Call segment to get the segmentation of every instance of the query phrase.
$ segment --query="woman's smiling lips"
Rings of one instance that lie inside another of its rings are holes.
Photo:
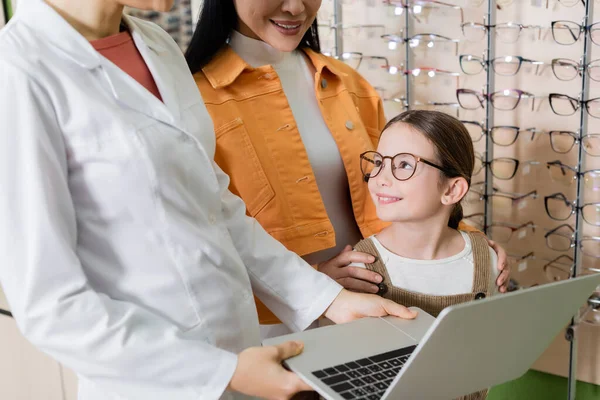
[[[269,20],[277,30],[284,35],[293,36],[297,35],[301,30],[304,21],[297,21],[275,20]]]

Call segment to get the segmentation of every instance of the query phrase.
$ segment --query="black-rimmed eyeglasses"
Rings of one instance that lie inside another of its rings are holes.
[[[557,115],[564,116],[569,116],[575,114],[581,106],[584,106],[588,114],[589,115],[594,118],[600,118],[600,97],[587,100],[582,100],[564,94],[552,93],[549,96],[549,100],[552,111]]]
[[[563,193],[555,193],[545,197],[544,202],[547,215],[554,220],[563,221],[567,220],[570,216],[575,214],[580,211],[584,221],[591,225],[600,226],[600,203],[586,203],[579,207],[576,206],[575,202],[570,202]]]

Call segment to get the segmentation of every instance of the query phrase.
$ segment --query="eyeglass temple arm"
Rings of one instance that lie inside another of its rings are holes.
[[[527,227],[531,227],[533,232],[535,232],[536,226],[534,222],[533,221],[529,221],[517,227],[517,230],[522,229]]]
[[[546,238],[551,235],[553,234],[557,234],[565,236],[565,235],[556,232],[559,230],[563,228],[567,228],[571,231],[571,235],[575,234],[574,233],[574,231],[573,227],[568,224],[563,224],[547,232],[545,235]]]
[[[529,192],[520,196],[515,197],[514,196],[513,201],[518,201],[528,197],[533,197],[535,200],[537,197],[537,190],[533,190]]]

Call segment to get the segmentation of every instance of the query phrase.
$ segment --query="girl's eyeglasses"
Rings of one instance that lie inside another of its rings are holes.
[[[549,100],[552,111],[557,115],[564,116],[569,116],[575,114],[583,104],[589,116],[595,118],[600,118],[600,98],[595,98],[587,100],[580,100],[564,94],[552,93],[549,96]]]
[[[549,248],[553,250],[562,252],[572,250],[577,244],[574,238],[574,228],[567,224],[563,224],[545,234],[546,243]],[[600,237],[587,236],[582,238],[579,242],[579,246],[583,254],[595,258],[600,258]]]
[[[579,209],[585,222],[591,225],[600,226],[600,203],[587,203],[578,208],[574,202],[570,202],[563,193],[555,193],[544,198],[546,213],[552,219],[560,221],[565,221],[572,215],[576,214]]]
[[[566,58],[559,58],[557,59],[553,59],[551,64],[553,73],[558,80],[565,81],[569,81],[575,79],[578,75],[581,76],[585,70],[592,81],[600,81],[600,60],[594,60],[584,66],[583,64]]]
[[[507,126],[501,125],[499,126],[495,126],[490,129],[491,138],[493,143],[500,146],[509,146],[515,143],[521,132],[527,133],[531,133],[530,140],[533,141],[537,132],[538,134],[540,131],[533,127],[525,129],[515,126]],[[485,128],[482,123],[475,121],[461,121],[467,129],[473,142],[478,142],[485,134]]]
[[[462,23],[461,27],[463,34],[467,40],[473,42],[482,40],[485,36],[488,29],[495,28],[496,35],[503,43],[514,43],[518,40],[523,29],[539,29],[542,27],[535,25],[525,25],[513,22],[509,22],[492,25],[488,25],[472,22]]]
[[[411,178],[416,172],[418,163],[422,163],[428,165],[453,176],[453,172],[423,158],[409,153],[400,153],[393,156],[384,156],[375,151],[368,151],[360,154],[361,168],[363,179],[366,181],[377,176],[382,171],[385,166],[385,159],[389,159],[392,173],[395,179],[401,181],[405,181]]]
[[[566,131],[548,131],[551,147],[556,153],[563,154],[567,153],[580,141],[578,132]],[[596,157],[600,157],[600,134],[587,134],[580,138],[584,150],[589,156]]]
[[[461,70],[468,75],[476,75],[487,69],[488,63],[491,63],[493,71],[497,74],[503,76],[514,76],[520,71],[521,67],[524,63],[529,63],[536,66],[536,75],[539,70],[539,66],[545,64],[542,62],[524,58],[520,56],[504,56],[495,58],[489,62],[483,58],[470,55],[461,55],[459,58]]]
[[[480,92],[469,89],[457,89],[457,99],[462,108],[469,110],[473,110],[486,107],[484,106],[486,97],[490,99],[491,104],[495,109],[509,111],[516,109],[522,99],[533,99],[532,106],[532,111],[535,105],[535,96],[531,93],[516,89],[507,89],[489,94],[484,94]]]
[[[600,191],[600,169],[593,169],[582,172],[578,172],[577,169],[567,165],[558,160],[554,160],[546,163],[548,171],[549,170],[552,181],[559,183],[565,186],[570,186],[574,182],[581,177],[583,177],[585,186],[594,191]]]
[[[560,20],[551,22],[552,35],[556,43],[563,45],[572,45],[578,41],[582,33],[588,33],[591,41],[596,45],[600,45],[600,23],[596,23],[586,26],[581,25],[571,21]]]

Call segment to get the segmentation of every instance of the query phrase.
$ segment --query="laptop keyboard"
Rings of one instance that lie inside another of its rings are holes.
[[[417,346],[410,346],[408,347],[380,354],[317,371],[311,373],[318,378],[345,399],[360,399],[377,400],[381,398]]]

